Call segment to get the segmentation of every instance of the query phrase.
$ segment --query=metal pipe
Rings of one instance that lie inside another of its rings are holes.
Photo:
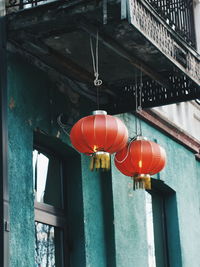
[[[2,0],[0,7],[0,59],[1,57],[0,64],[0,123],[0,148],[1,146],[0,153],[0,266],[5,267],[9,267],[9,229],[10,231],[9,222],[9,203],[8,180],[8,161],[7,157],[8,153],[8,148],[7,125],[7,74],[6,51],[6,34],[5,11],[5,1]]]

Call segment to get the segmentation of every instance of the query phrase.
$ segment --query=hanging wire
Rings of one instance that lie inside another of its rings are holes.
[[[60,114],[57,119],[57,122],[59,126],[60,126],[64,133],[68,135],[69,136],[70,136],[69,132],[68,132],[70,127],[68,125],[67,127],[65,123],[64,125],[61,121],[61,116],[62,118],[63,114]]]
[[[90,35],[90,47],[92,59],[93,67],[94,75],[96,78],[96,67],[94,54],[92,41],[92,37]],[[95,82],[94,80],[94,84],[95,86]]]
[[[138,87],[137,74],[137,70],[135,73],[135,98],[136,104],[135,102],[136,106],[136,113],[139,113],[142,109],[142,90],[143,86],[142,77],[142,70],[140,73],[140,78],[139,85]],[[136,136],[142,136],[142,130],[141,121],[136,115],[135,120],[135,124]]]
[[[97,92],[97,98],[96,96],[97,100],[97,104],[98,110],[100,109],[99,96],[99,87],[96,88]]]
[[[90,35],[90,47],[92,59],[94,75],[95,79],[94,80],[94,85],[98,87],[98,86],[102,85],[102,81],[103,80],[99,79],[99,57],[98,53],[99,43],[99,35],[97,30],[96,41],[96,45],[95,54],[94,56],[94,52],[92,38]]]
[[[139,105],[138,109],[141,110],[142,108],[142,90],[143,86],[142,77],[142,71],[140,71],[140,86],[139,99]]]
[[[96,82],[97,96],[97,105],[99,110],[99,87],[102,83],[102,80],[98,79],[99,77],[99,57],[98,53],[99,49],[99,36],[98,31],[97,29],[96,44],[96,79],[95,84]]]
[[[115,160],[119,163],[123,163],[127,158],[129,154],[131,144],[135,139],[136,141],[137,136],[136,136],[132,138],[131,137],[130,143],[129,141],[127,152],[125,156],[122,160],[118,160],[115,156]]]
[[[135,99],[136,113],[138,109],[138,94],[137,90],[138,92],[137,83],[137,69],[135,72]],[[135,127],[136,137],[138,134],[138,128],[137,123],[138,119],[136,115],[135,117]]]
[[[140,71],[140,79],[139,94],[139,105],[138,110],[139,112],[142,111],[142,90],[143,86],[142,75],[142,71]],[[140,136],[142,136],[142,131],[141,120],[139,120],[139,126]]]
[[[140,74],[140,83],[138,87],[137,76],[137,69],[135,72],[135,97],[136,113],[139,113],[142,109],[142,89],[143,85],[142,80],[142,71]],[[127,158],[129,154],[131,143],[136,140],[138,136],[142,136],[142,131],[141,120],[139,119],[138,118],[136,114],[135,119],[135,130],[136,136],[132,138],[131,139],[128,145],[127,153],[126,154],[122,160],[118,160],[115,156],[115,160],[119,163],[123,163]],[[139,104],[138,101],[138,96],[139,98]],[[139,126],[138,124],[139,121]],[[139,92],[138,90],[139,88]]]
[[[92,59],[93,68],[94,76],[94,86],[96,87],[97,93],[97,105],[99,110],[99,88],[102,84],[102,80],[100,79],[99,78],[99,47],[99,34],[97,29],[96,40],[95,54],[94,56],[94,51],[92,39],[92,36],[90,36],[90,47]]]

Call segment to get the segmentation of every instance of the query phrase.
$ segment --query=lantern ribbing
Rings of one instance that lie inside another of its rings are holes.
[[[101,168],[104,169],[108,169],[110,164],[110,159],[108,159],[108,155],[116,152],[124,148],[128,140],[128,131],[126,127],[122,121],[118,118],[110,115],[107,115],[105,111],[96,111],[91,115],[83,118],[78,121],[73,127],[70,134],[71,144],[80,152],[93,157],[90,167],[92,170]]]
[[[115,158],[115,164],[119,171],[125,175],[133,178],[134,184],[134,189],[139,188],[151,189],[150,176],[155,174],[161,171],[164,167],[166,163],[166,155],[165,151],[161,146],[154,142],[147,140],[133,140],[128,144],[120,151],[116,153]]]

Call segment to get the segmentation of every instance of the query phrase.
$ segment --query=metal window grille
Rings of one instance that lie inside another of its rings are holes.
[[[191,0],[146,0],[160,15],[179,35],[184,38],[184,40],[193,46],[195,46],[194,22],[193,11],[193,1]]]

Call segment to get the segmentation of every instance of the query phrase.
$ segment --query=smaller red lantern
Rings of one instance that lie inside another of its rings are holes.
[[[106,111],[98,110],[93,112],[93,115],[88,116],[81,119],[73,126],[70,134],[71,144],[80,152],[92,156],[90,168],[92,170],[101,168],[106,170],[110,168],[110,155],[120,150],[125,147],[128,140],[128,131],[126,127],[122,121],[118,118],[110,115],[107,115]]]
[[[165,167],[166,161],[166,155],[165,151],[161,146],[154,142],[146,140],[142,137],[137,137],[137,139],[132,141],[124,148],[115,155],[115,164],[119,171],[123,173],[124,175],[133,177],[134,185],[134,189],[139,188],[151,189],[151,176],[161,171]]]

